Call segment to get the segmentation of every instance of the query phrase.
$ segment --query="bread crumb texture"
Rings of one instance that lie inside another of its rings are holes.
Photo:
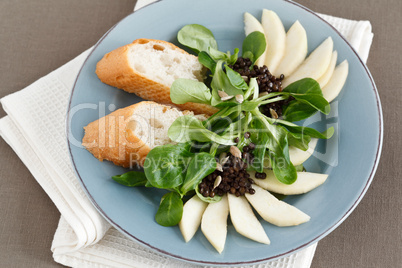
[[[166,41],[149,39],[137,39],[132,43],[116,49],[106,54],[98,63],[96,69],[96,74],[102,82],[135,94],[144,99],[153,101],[164,104],[173,104],[170,98],[170,87],[175,79],[180,78],[184,78],[203,81],[205,77],[206,70],[198,61],[197,57]],[[218,110],[210,105],[190,103],[175,105],[182,110],[191,110],[198,114],[204,113],[210,115]]]
[[[138,165],[142,166],[149,151],[156,146],[172,143],[167,134],[169,128],[175,119],[184,114],[181,111],[175,108],[149,101],[144,101],[118,110],[93,122],[84,127],[85,133],[82,143],[85,148],[97,158],[101,161],[106,160],[112,161],[114,164],[125,167],[132,168]]]
[[[149,41],[145,39],[139,39],[143,41],[134,46],[130,46],[130,50],[128,54],[130,66],[137,72],[143,75],[149,79],[153,80],[170,88],[173,82],[178,78],[183,78],[201,81],[203,81],[202,65],[198,61],[197,57],[194,56],[187,53],[183,50],[166,42]]]

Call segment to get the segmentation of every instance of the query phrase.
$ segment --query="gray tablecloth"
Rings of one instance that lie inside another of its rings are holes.
[[[402,185],[401,175],[402,141],[398,134],[402,129],[398,116],[402,111],[402,58],[400,51],[402,24],[400,13],[402,2],[398,0],[372,1],[353,0],[324,1],[300,0],[298,2],[318,12],[356,20],[371,20],[375,36],[368,62],[368,66],[377,84],[383,107],[385,131],[382,157],[374,181],[360,204],[347,220],[319,244],[311,267],[398,267],[402,262],[402,198],[400,192]],[[20,90],[65,63],[91,46],[114,24],[131,12],[136,0],[108,0],[86,1],[78,0],[62,1],[40,0],[1,0],[0,5],[0,97]],[[50,250],[50,246],[60,215],[48,197],[8,145],[0,138],[0,258],[2,267],[61,267],[53,261]],[[6,114],[0,109],[0,118]]]

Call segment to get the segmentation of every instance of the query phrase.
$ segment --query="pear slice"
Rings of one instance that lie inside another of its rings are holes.
[[[196,195],[195,195],[186,202],[183,208],[183,212],[181,221],[179,223],[179,227],[185,241],[186,242],[190,241],[198,229],[200,225],[203,213],[208,205],[208,203],[204,202]]]
[[[263,28],[261,24],[254,16],[247,12],[245,12],[244,15],[244,21],[245,27],[244,25],[245,34],[246,36],[255,31],[258,31],[264,34],[265,35],[264,29]],[[265,64],[264,63],[266,56],[267,48],[264,53],[259,57],[255,63],[257,66],[261,66]]]
[[[319,139],[313,138],[310,140],[309,147],[306,151],[304,151],[296,147],[292,146],[289,147],[289,153],[290,159],[294,166],[295,166],[299,165],[303,163],[313,154],[318,141],[318,140]]]
[[[250,176],[254,181],[257,185],[266,190],[277,193],[287,195],[296,195],[305,193],[310,191],[314,189],[324,183],[328,177],[328,175],[324,174],[305,172],[297,172],[297,180],[292,184],[288,185],[284,184],[277,180],[272,170],[266,169],[263,172],[267,175],[265,179],[259,179],[255,178],[255,171],[249,171]]]
[[[325,87],[325,86],[331,78],[335,68],[337,60],[337,51],[333,51],[330,63],[327,70],[326,71],[317,81],[320,85],[321,89]]]
[[[291,27],[286,34],[286,43],[284,55],[278,66],[273,74],[276,76],[280,76],[282,74],[286,77],[292,74],[296,69],[305,59],[307,55],[308,49],[307,36],[306,32],[304,28],[297,20]]]
[[[257,217],[254,214],[250,205],[247,200],[244,196],[237,197],[232,194],[228,194],[229,207],[231,220],[237,232],[242,235],[248,238],[258,242],[266,244],[270,244],[270,241]]]
[[[279,226],[293,226],[301,224],[306,222],[310,220],[310,216],[293,206],[284,202],[279,200],[267,191],[258,186],[253,185],[253,189],[255,190],[255,194],[250,194],[246,193],[246,198],[263,219],[272,224]]]
[[[335,69],[331,78],[327,84],[322,90],[324,98],[329,102],[330,102],[336,98],[339,94],[343,87],[346,81],[348,75],[349,65],[347,60],[344,60],[343,62],[338,65]]]
[[[265,59],[264,64],[267,66],[271,73],[275,73],[275,71],[281,60],[285,52],[286,36],[286,32],[281,20],[275,12],[271,10],[264,9],[262,14],[261,23],[264,30],[267,45]]]
[[[282,84],[284,88],[290,84],[298,80],[309,77],[314,79],[318,79],[324,74],[328,67],[332,56],[333,46],[333,41],[331,37],[329,37],[317,47],[304,61],[294,72],[294,73],[283,80]]]
[[[225,245],[227,233],[227,221],[229,210],[228,199],[226,194],[219,202],[214,203],[210,203],[205,210],[203,216],[202,215],[201,228],[202,232],[215,249],[220,253],[223,251]]]

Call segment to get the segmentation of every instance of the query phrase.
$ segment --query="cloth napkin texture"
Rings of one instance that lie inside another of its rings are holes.
[[[90,48],[71,61],[22,90],[2,98],[1,102],[8,115],[0,119],[0,134],[21,159],[60,211],[61,216],[51,248],[55,262],[72,267],[197,267],[199,266],[173,259],[157,253],[128,238],[115,229],[103,218],[89,201],[76,177],[69,158],[69,153],[66,140],[66,112],[72,87],[79,70],[92,48]],[[370,21],[355,21],[319,14],[336,28],[351,44],[365,63],[368,56],[373,37]],[[247,267],[310,267],[317,243],[294,254],[274,261]],[[141,8],[155,0],[138,0],[135,10]]]

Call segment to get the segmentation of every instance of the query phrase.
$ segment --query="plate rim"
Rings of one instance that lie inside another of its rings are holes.
[[[237,261],[233,262],[221,261],[205,261],[192,259],[177,255],[166,251],[151,245],[131,234],[110,218],[97,203],[87,188],[76,167],[69,140],[72,134],[70,130],[71,117],[70,116],[73,94],[76,88],[77,82],[82,70],[94,51],[107,36],[114,29],[128,17],[132,16],[137,12],[152,5],[157,4],[163,0],[157,0],[149,4],[131,12],[124,17],[115,24],[100,38],[92,48],[79,70],[76,77],[70,94],[66,117],[66,140],[68,147],[70,161],[73,167],[76,175],[88,198],[101,215],[113,226],[122,233],[128,237],[157,252],[171,258],[195,264],[219,266],[228,265],[233,265],[256,264],[274,260],[294,253],[307,247],[320,240],[336,229],[353,211],[361,201],[368,189],[375,175],[381,156],[383,141],[383,116],[382,107],[377,87],[371,74],[366,65],[356,51],[345,37],[332,25],[310,9],[296,2],[289,0],[281,0],[298,7],[313,15],[326,24],[343,40],[356,56],[367,75],[370,81],[375,98],[379,124],[378,143],[375,157],[373,165],[371,169],[370,174],[362,190],[353,203],[337,222],[307,242],[297,247],[276,255],[264,258],[247,261]]]

